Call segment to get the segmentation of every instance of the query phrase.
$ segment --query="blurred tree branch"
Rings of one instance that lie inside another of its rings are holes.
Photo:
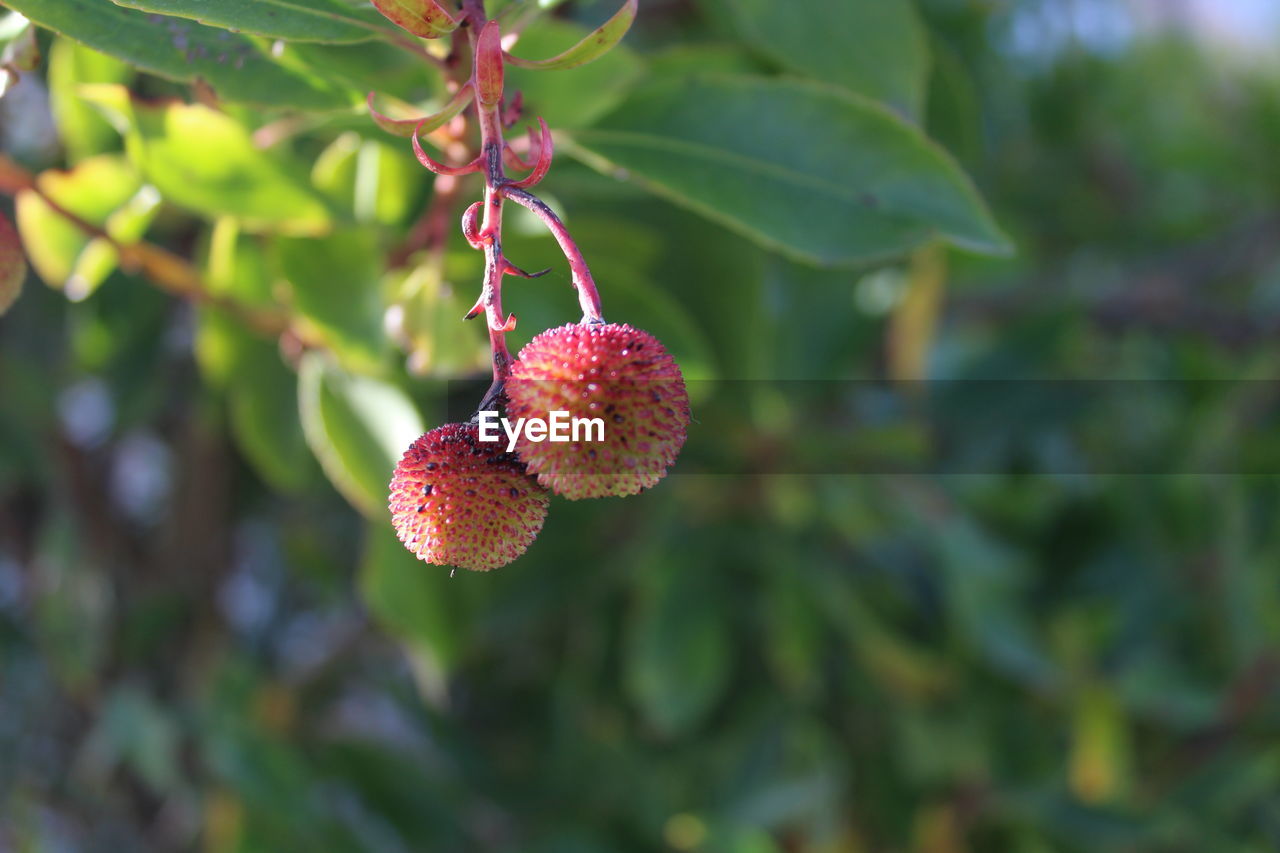
[[[139,274],[163,291],[199,304],[215,307],[231,315],[255,333],[269,337],[291,334],[308,346],[320,346],[293,325],[286,312],[249,307],[233,299],[214,293],[195,267],[183,257],[158,245],[142,241],[125,244],[117,240],[105,230],[63,207],[40,188],[36,177],[5,155],[0,154],[0,192],[14,197],[25,191],[34,193],[53,211],[89,236],[106,241],[119,255],[121,268]]]

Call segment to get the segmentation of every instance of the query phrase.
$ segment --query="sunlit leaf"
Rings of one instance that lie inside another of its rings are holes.
[[[375,379],[347,374],[322,354],[314,351],[303,359],[299,375],[299,407],[307,442],[330,480],[352,505],[372,519],[382,520],[386,518],[389,484],[394,467],[411,442],[425,431],[421,418],[411,402],[398,387]]]
[[[436,38],[449,33],[458,27],[459,21],[435,0],[372,0],[373,4],[386,18],[414,35],[424,38]]]
[[[545,60],[530,60],[507,54],[507,61],[514,66],[541,70],[560,70],[574,68],[593,61],[604,55],[619,43],[629,29],[636,15],[639,0],[626,0],[621,9],[602,25],[564,52]]]
[[[628,89],[643,73],[644,65],[634,52],[621,44],[590,65],[576,69],[573,74],[542,74],[535,70],[514,66],[507,69],[507,88],[522,92],[526,108],[526,115],[543,117],[552,128],[562,129],[586,126],[618,104]],[[538,18],[520,37],[519,49],[538,54],[550,52],[558,46],[584,36],[584,30],[575,24],[556,18]]]
[[[249,129],[229,116],[199,104],[136,101],[123,87],[105,85],[83,86],[82,94],[122,126],[131,160],[166,200],[210,216],[233,216],[251,230],[280,230],[289,233],[313,233],[327,228],[330,212],[322,197],[312,189],[302,165],[278,152],[262,150],[253,144]]]
[[[224,99],[299,109],[339,109],[353,105],[355,93],[273,60],[268,46],[245,35],[202,25],[188,19],[156,15],[117,6],[107,0],[7,0],[9,5],[36,23],[156,75],[187,83],[202,82]]]
[[[32,266],[45,282],[53,287],[66,287],[68,296],[75,299],[87,298],[115,267],[117,259],[114,249],[56,211],[37,192],[25,191],[19,194],[16,204],[17,222]],[[37,185],[42,193],[65,210],[91,225],[108,230],[113,216],[132,204],[134,209],[119,215],[118,237],[125,240],[136,239],[154,214],[154,204],[148,208],[140,177],[122,155],[100,155],[82,161],[69,171],[50,170],[38,175]]]
[[[381,324],[382,306],[379,277],[381,265],[374,236],[366,229],[335,232],[321,239],[283,238],[276,242],[276,255],[281,271],[291,286],[294,307],[347,366],[364,371],[374,370],[379,364],[384,343]]]
[[[383,27],[379,26],[375,17],[360,14],[351,6],[332,0],[182,0],[112,0],[116,5],[148,12],[193,19],[203,24],[225,28],[237,32],[287,40],[344,43],[365,41],[378,36]]]
[[[414,159],[406,146],[392,144],[381,139],[366,139],[353,131],[338,136],[316,159],[311,174],[312,184],[343,209],[349,210],[356,221],[362,223],[377,222],[388,225],[397,225],[410,214],[422,191],[427,174]]]
[[[119,146],[118,134],[97,110],[84,102],[78,90],[79,85],[93,83],[128,83],[133,75],[132,69],[125,63],[109,55],[93,50],[67,38],[60,37],[55,39],[49,55],[48,81],[50,93],[50,105],[62,142],[73,162]]]
[[[399,271],[393,278],[398,313],[401,317],[403,345],[411,354],[411,368],[417,374],[451,378],[473,375],[490,364],[487,335],[482,324],[461,322],[461,318],[475,304],[476,296],[469,283],[478,280],[479,270],[475,263],[477,254],[468,250],[466,254],[451,253],[446,271],[451,280],[444,277],[441,270],[429,264],[421,264],[410,270]]]

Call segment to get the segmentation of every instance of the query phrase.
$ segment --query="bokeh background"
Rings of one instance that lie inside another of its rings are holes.
[[[440,275],[408,289],[430,309],[411,342],[396,333],[409,301],[378,300],[373,331],[323,326],[353,372],[306,359],[297,340],[257,339],[221,315],[114,268],[58,270],[56,245],[0,324],[0,851],[708,851],[712,853],[1263,853],[1280,849],[1280,449],[1276,380],[1280,317],[1280,5],[1266,0],[918,0],[926,57],[919,123],[973,178],[1017,252],[1001,259],[927,242],[907,255],[835,269],[806,264],[562,155],[545,185],[596,269],[609,315],[658,332],[694,380],[696,422],[685,459],[657,489],[626,501],[555,502],[541,538],[519,562],[488,575],[420,565],[399,546],[360,477],[387,477],[356,436],[384,421],[435,425],[485,360],[480,331],[457,323],[478,282],[476,258],[455,244]],[[224,294],[268,301],[336,256],[354,264],[407,229],[432,192],[400,142],[378,135],[360,115],[281,126],[279,114],[234,109],[237,122],[279,132],[320,189],[365,211],[335,254],[305,237],[270,245],[124,181],[157,243],[195,261]],[[801,74],[742,32],[723,2],[643,0],[635,29],[606,71],[542,94],[563,127],[588,126],[647,76],[719,70]],[[32,172],[120,154],[122,139],[82,98],[77,83],[125,81],[145,94],[191,96],[190,88],[127,70],[43,31],[40,65],[0,100],[2,152]],[[516,218],[508,252],[525,267],[556,266],[547,279],[507,285],[522,337],[572,317],[573,300],[553,242]],[[373,201],[352,187],[359,160],[382,157],[398,179]],[[560,5],[556,26],[600,23],[610,3]],[[422,99],[396,68],[367,70],[372,85]],[[321,424],[298,419],[299,374]],[[823,3],[807,0],[775,9],[821,15]],[[120,177],[106,164],[94,187]]]

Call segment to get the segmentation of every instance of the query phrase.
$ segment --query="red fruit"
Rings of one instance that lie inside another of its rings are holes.
[[[655,485],[674,462],[685,441],[690,415],[687,391],[678,365],[659,341],[646,332],[621,324],[572,324],[540,333],[519,354],[506,383],[507,418],[514,424],[517,418],[551,419],[551,412],[566,411],[570,418],[603,419],[603,441],[531,442],[522,431],[515,450],[542,485],[569,499],[632,495]]]
[[[476,424],[445,424],[419,437],[406,451],[391,480],[389,505],[398,537],[418,558],[430,563],[483,571],[505,566],[524,553],[542,529],[550,498],[513,454],[504,452],[502,444],[479,442]]]

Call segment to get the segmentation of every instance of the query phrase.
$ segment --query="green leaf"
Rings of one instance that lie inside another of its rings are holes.
[[[419,199],[428,173],[416,162],[407,146],[392,144],[381,139],[366,139],[352,130],[340,135],[316,158],[311,174],[312,184],[360,223],[376,222],[387,225],[398,225],[408,217]]]
[[[459,606],[461,596],[467,589],[464,580],[452,578],[447,570],[425,564],[405,548],[395,535],[388,519],[370,521],[366,535],[366,548],[359,579],[361,593],[366,604],[380,625],[403,639],[420,663],[427,663],[436,671],[450,666],[458,660],[466,649],[466,638],[462,630],[466,614]]]
[[[63,144],[72,162],[119,147],[118,134],[97,110],[84,102],[78,91],[79,85],[93,83],[129,83],[133,75],[129,66],[119,60],[65,38],[56,38],[50,51],[48,74],[51,109]]]
[[[378,111],[374,106],[374,93],[370,92],[367,99],[368,110],[372,121],[379,127],[386,132],[402,138],[411,138],[416,134],[422,136],[443,126],[469,105],[474,96],[474,90],[471,84],[467,83],[460,88],[439,111],[426,115],[416,114],[409,118],[395,119]],[[400,112],[411,112],[401,105]]]
[[[671,554],[662,566],[650,566],[649,587],[631,627],[626,674],[629,689],[648,722],[663,736],[679,736],[696,726],[705,717],[727,683],[731,649],[723,597],[710,579],[709,566]]]
[[[315,465],[304,436],[297,404],[297,377],[281,360],[277,347],[255,340],[255,346],[240,357],[249,362],[247,369],[236,372],[231,378],[230,397],[231,422],[237,445],[267,483],[282,491],[298,493],[310,484]]]
[[[105,242],[96,240],[51,208],[39,194],[24,190],[16,200],[17,221],[29,261],[48,286],[66,289],[68,297],[77,300],[87,297],[116,266],[115,251]],[[61,207],[91,224],[111,230],[109,223],[116,212],[133,203],[141,205],[138,195],[144,192],[139,177],[125,157],[115,154],[92,157],[81,162],[71,170],[43,172],[37,179],[38,189]],[[121,218],[117,233],[120,239],[136,239],[150,217],[150,213],[139,211],[143,221],[127,214]],[[108,254],[104,256],[100,247],[104,246]]]
[[[66,295],[74,301],[80,301],[91,295],[119,265],[119,254],[112,242],[102,238],[93,238],[80,253],[74,264],[65,286]],[[121,244],[129,245],[141,239],[158,213],[161,198],[153,186],[144,185],[121,206],[106,218],[105,231]]]
[[[339,44],[308,42],[292,42],[287,45],[285,53],[305,66],[310,73],[352,90],[362,96],[371,91],[405,94],[416,99],[429,93],[445,99],[443,75],[423,74],[422,58],[389,42],[380,40],[350,44]],[[347,127],[363,120],[353,114],[348,121]]]
[[[311,74],[287,66],[273,59],[267,45],[241,34],[202,25],[188,19],[156,15],[120,7],[104,0],[8,0],[8,5],[30,18],[33,22],[154,74],[183,83],[203,82],[223,99],[296,109],[340,109],[354,105],[357,95]]]
[[[276,254],[281,270],[291,285],[294,305],[300,315],[313,325],[322,339],[349,368],[371,372],[378,367],[383,352],[382,309],[379,281],[380,261],[374,236],[369,229],[336,232],[322,239],[280,238],[276,244]]]
[[[275,276],[263,247],[264,238],[243,234],[237,221],[231,217],[221,217],[214,222],[210,233],[205,281],[213,294],[226,296],[243,304],[258,307],[280,305],[275,286]]]
[[[381,520],[386,518],[389,484],[395,465],[413,440],[425,431],[421,418],[408,397],[398,388],[375,379],[347,374],[317,351],[304,356],[299,373],[299,406],[306,440],[330,480],[349,502],[368,517]]]
[[[436,38],[451,32],[458,27],[459,21],[452,16],[435,0],[372,0],[373,4],[386,18],[414,35],[424,38]]]
[[[402,347],[411,353],[410,368],[417,375],[453,378],[476,375],[490,364],[487,330],[484,326],[459,321],[477,300],[473,283],[482,275],[476,264],[476,253],[468,248],[465,253],[452,251],[447,258],[445,272],[432,264],[421,264],[389,275],[391,290],[396,296],[396,309],[402,318],[398,335]]]
[[[24,248],[33,269],[49,287],[62,288],[73,271],[75,261],[91,240],[81,231],[58,214],[33,192],[22,192],[15,199],[15,213]]]
[[[632,50],[619,46],[600,60],[571,74],[543,74],[533,70],[512,66],[507,70],[507,86],[509,90],[523,92],[527,116],[542,116],[553,128],[573,128],[586,126],[616,106],[630,86],[642,73],[643,65]],[[553,18],[539,18],[521,36],[520,47],[534,53],[546,53],[567,42],[583,36],[583,30],[574,24]]]
[[[987,533],[971,519],[956,516],[943,521],[928,518],[930,541],[938,553],[941,576],[947,587],[946,602],[956,629],[992,667],[1037,689],[1049,690],[1061,683],[1064,677],[1057,664],[1046,652],[1038,635],[1036,623],[1021,600],[1027,595],[1022,588],[1030,585],[1030,568],[1015,552]]]
[[[352,7],[331,0],[200,0],[112,0],[116,5],[148,12],[193,19],[200,23],[264,37],[296,41],[343,43],[367,41],[386,31],[371,18],[360,15]]]
[[[230,116],[198,104],[135,101],[127,90],[120,86],[96,85],[82,87],[83,95],[120,124],[131,159],[166,200],[209,216],[234,216],[249,230],[277,230],[289,233],[315,233],[329,227],[329,209],[323,198],[312,188],[301,165],[274,151],[263,151],[254,145],[249,130]]]
[[[277,342],[253,334],[235,317],[213,306],[199,308],[195,344],[196,359],[207,382],[226,390],[230,413],[231,431],[242,454],[268,484],[281,491],[298,492],[316,481],[316,466],[305,440],[300,420],[296,375],[283,363]],[[205,280],[212,294],[228,297],[241,304],[258,307],[277,304],[273,292],[274,276],[259,238],[241,234],[234,219],[222,218],[214,224],[208,247]]]
[[[75,162],[119,147],[119,136],[100,112],[84,102],[77,88],[85,83],[130,83],[134,71],[118,59],[77,44],[69,38],[56,38],[49,52],[49,106],[69,160]]]
[[[933,50],[934,60],[929,82],[923,126],[927,127],[931,136],[950,151],[959,162],[966,164],[981,162],[985,146],[983,124],[982,105],[973,75],[959,54],[949,46],[935,42]]]
[[[655,76],[672,77],[714,73],[723,74],[759,74],[768,70],[748,49],[737,43],[692,42],[673,44],[655,52],[646,54],[649,69]]]
[[[910,0],[876,0],[867,3],[850,0],[818,0],[793,9],[769,0],[717,0],[711,5],[725,7],[747,42],[786,69],[855,91],[889,104],[913,117],[921,115],[929,66],[929,55],[926,32]]]
[[[729,76],[663,81],[639,91],[593,128],[574,133],[572,151],[601,172],[631,178],[654,191],[745,234],[761,244],[806,262],[830,265],[854,265],[901,254],[936,237],[977,252],[1006,253],[1011,248],[968,179],[947,154],[908,123],[877,103],[832,87],[805,82]]]
[[[626,34],[635,18],[639,0],[625,0],[624,6],[607,21],[564,52],[545,60],[529,60],[507,54],[507,62],[513,66],[539,70],[561,70],[574,68],[596,60],[614,48]]]
[[[805,577],[793,571],[770,573],[761,586],[760,604],[766,651],[766,660],[775,678],[790,692],[801,697],[812,697],[822,680],[820,665],[824,642],[820,613],[812,603]]]
[[[695,383],[716,376],[715,358],[705,332],[686,305],[669,290],[672,273],[662,265],[663,236],[631,220],[596,211],[583,211],[581,216],[569,218],[567,224],[581,245],[590,249],[587,258],[599,282],[609,282],[602,299],[608,319],[630,323],[658,337],[677,360],[685,379]],[[505,251],[518,263],[531,268],[552,268],[546,279],[552,288],[539,299],[522,299],[519,290],[510,294],[512,310],[519,312],[520,324],[508,339],[512,346],[520,346],[541,329],[560,324],[576,303],[563,256],[541,222],[530,222],[531,232],[520,233],[523,217],[513,212],[504,242]]]
[[[197,322],[193,349],[202,377],[213,386],[227,387],[239,373],[253,369],[258,359],[266,356],[268,344],[256,337],[232,316],[219,309],[211,307],[201,307],[197,313]]]

